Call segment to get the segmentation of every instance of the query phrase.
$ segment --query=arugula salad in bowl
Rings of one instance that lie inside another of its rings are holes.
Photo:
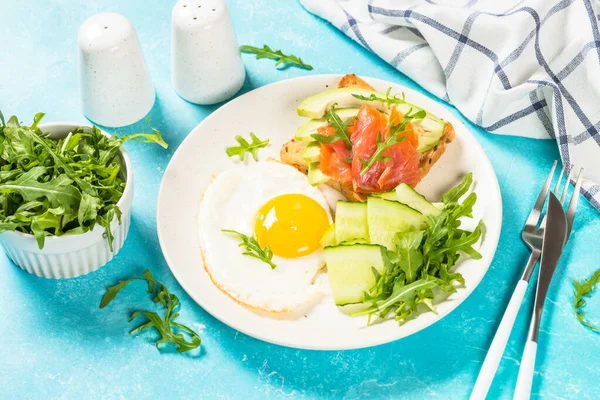
[[[22,269],[39,276],[57,278],[75,277],[92,271],[107,263],[120,250],[127,235],[133,191],[133,173],[128,155],[121,145],[127,140],[152,142],[167,147],[159,132],[135,134],[121,137],[111,136],[97,128],[71,123],[56,123],[40,124],[44,114],[38,112],[30,126],[21,124],[15,115],[7,120],[0,113],[0,243],[10,258]]]

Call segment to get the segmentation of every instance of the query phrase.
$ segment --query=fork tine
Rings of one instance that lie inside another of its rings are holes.
[[[543,187],[538,196],[533,208],[528,217],[525,225],[536,226],[539,221],[541,212],[543,208],[547,195],[557,163],[557,161],[555,161],[547,178]]]
[[[578,204],[579,194],[583,178],[583,167],[579,171],[579,172],[575,186],[574,191],[570,200],[566,215],[568,227],[567,241],[569,237],[571,232],[571,231],[574,218]]]
[[[574,165],[573,167],[572,165],[569,169],[566,180],[566,183],[563,189],[563,191],[560,200],[561,204],[563,204],[564,205],[567,193],[569,188],[571,175],[572,175]]]
[[[561,182],[565,171],[565,166],[563,165],[560,171],[555,187],[553,191],[556,194],[558,194],[561,186]],[[568,185],[568,182],[567,183]]]

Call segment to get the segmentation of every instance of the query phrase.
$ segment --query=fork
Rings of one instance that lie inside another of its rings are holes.
[[[543,230],[545,223],[545,217],[541,218],[542,211],[544,206],[556,167],[558,161],[555,161],[547,178],[526,221],[521,235],[524,242],[530,248],[531,253],[525,268],[508,304],[482,366],[469,400],[485,399],[498,367],[523,300],[533,272],[540,257],[542,248]],[[572,169],[570,167],[560,200],[564,204],[568,190]],[[563,165],[553,192],[559,192],[561,182],[565,169]],[[567,218],[567,241],[572,227],[574,211]],[[580,171],[574,193],[578,193],[581,184],[582,172]],[[577,199],[576,195],[571,199]]]
[[[530,396],[535,366],[538,338],[544,304],[552,278],[558,264],[563,249],[568,239],[570,232],[569,228],[572,224],[576,211],[581,183],[583,170],[581,168],[566,214],[562,208],[564,201],[559,202],[553,194],[550,195],[548,211],[546,215],[551,215],[552,219],[545,227],[540,269],[537,285],[533,312],[531,317],[528,336],[525,344],[513,400],[528,400]]]

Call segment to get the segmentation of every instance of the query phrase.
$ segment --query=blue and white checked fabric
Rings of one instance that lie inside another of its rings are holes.
[[[469,0],[465,2],[434,0],[300,0],[306,9],[329,21],[350,37],[389,63],[432,93],[455,105],[467,118],[490,132],[539,138],[555,138],[564,164],[584,168],[586,179],[582,193],[600,211],[600,34],[598,23],[600,4],[595,0],[523,0],[519,1]]]

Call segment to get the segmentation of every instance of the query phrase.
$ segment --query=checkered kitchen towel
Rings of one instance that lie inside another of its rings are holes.
[[[585,168],[586,180],[582,192],[595,207],[600,210],[600,34],[598,23],[600,4],[597,0],[523,0],[519,1],[483,0],[448,1],[438,0],[300,0],[307,10],[329,21],[350,37],[417,82],[427,90],[453,104],[471,121],[494,133],[556,139],[564,164]]]

